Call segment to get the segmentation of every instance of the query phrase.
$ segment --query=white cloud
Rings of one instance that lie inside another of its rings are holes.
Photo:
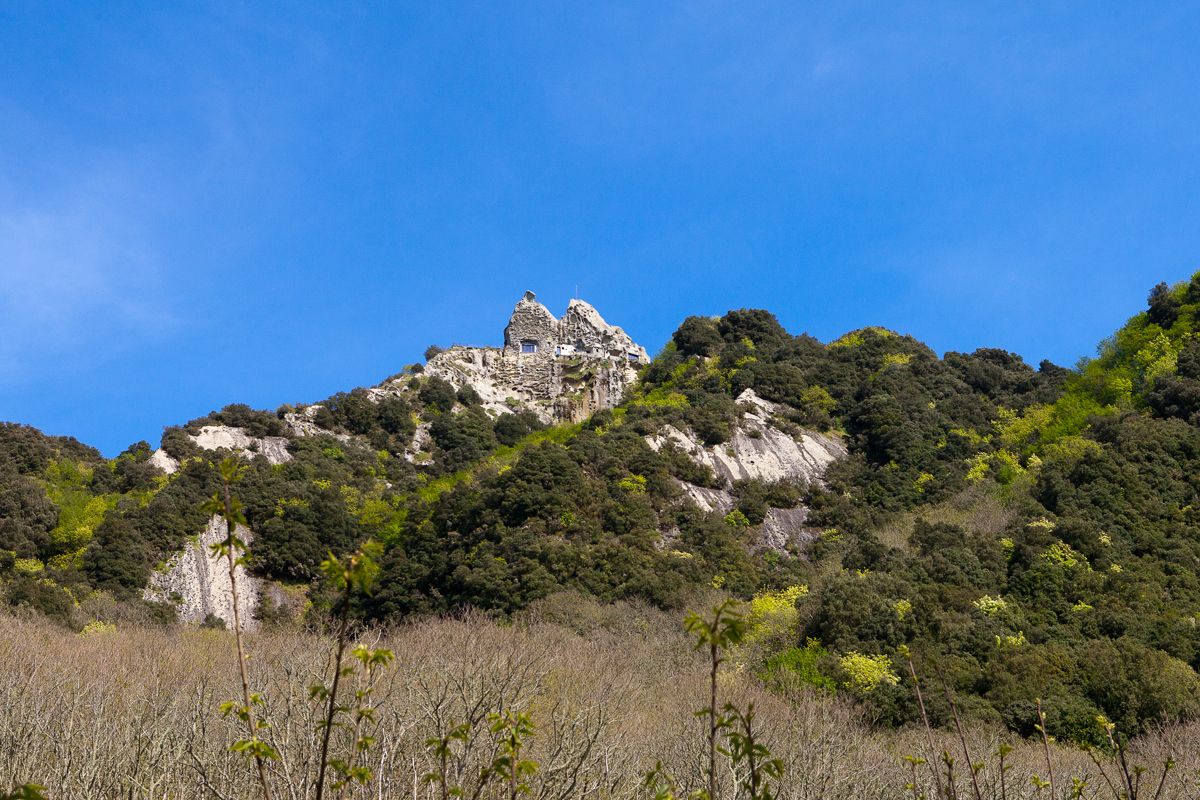
[[[105,360],[115,352],[159,336],[173,324],[159,284],[160,269],[144,223],[149,200],[133,181],[118,171],[100,169],[66,186],[31,194],[0,183],[0,384],[11,383],[46,370],[48,363],[82,365]]]

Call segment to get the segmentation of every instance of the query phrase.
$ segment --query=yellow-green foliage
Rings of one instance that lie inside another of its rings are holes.
[[[952,428],[949,432],[949,434],[963,438],[970,444],[978,446],[987,443],[991,437],[982,435],[978,431],[967,428]]]
[[[746,637],[747,642],[792,635],[799,621],[799,612],[796,606],[797,601],[808,594],[808,587],[804,585],[793,585],[776,592],[764,592],[755,595],[751,601],[747,620],[749,627]]]
[[[804,389],[800,396],[801,404],[808,407],[818,409],[827,413],[832,413],[835,409],[837,405],[836,401],[824,387],[813,385]]]
[[[1002,449],[991,453],[979,453],[968,460],[968,467],[965,477],[968,483],[979,483],[991,474],[998,483],[1006,486],[1011,484],[1019,478],[1027,474],[1028,470],[1022,466],[1018,455],[1008,450]],[[1030,455],[1030,466],[1040,466],[1041,461]]]
[[[477,474],[490,470],[501,474],[512,465],[526,448],[545,442],[564,444],[578,434],[583,424],[568,424],[555,426],[532,432],[513,445],[498,447],[485,459],[473,466],[466,468],[455,473],[430,480],[424,474],[418,477],[425,483],[416,491],[422,501],[430,503],[459,484],[473,480]]]
[[[1001,597],[995,597],[985,594],[973,602],[975,608],[987,616],[994,616],[1003,611],[1007,608],[1007,602]]]
[[[623,490],[632,494],[645,494],[647,482],[645,476],[637,474],[632,474],[623,478],[618,482],[618,486]]]
[[[906,353],[889,353],[884,356],[881,365],[881,369],[886,369],[893,366],[901,366],[906,365],[912,361],[912,354]]]
[[[1004,537],[1000,539],[1000,545],[1006,559],[1011,559],[1011,558],[1015,551],[1015,541],[1009,537]]]
[[[382,496],[386,485],[381,481],[377,481],[371,493],[364,493],[350,486],[340,487],[347,507],[362,524],[372,529],[377,537],[385,543],[396,541],[402,534],[408,511],[402,504],[402,498],[396,497],[389,500]]]
[[[472,470],[465,469],[452,474],[430,480],[423,474],[417,477],[423,481],[423,485],[418,488],[417,495],[424,503],[432,503],[443,494],[451,490],[460,483],[470,480],[472,476]]]
[[[893,608],[898,620],[902,621],[910,615],[913,609],[913,605],[910,600],[903,598],[896,600],[893,604]]]
[[[1101,344],[1098,358],[1088,361],[1081,366],[1079,375],[1070,382],[1064,395],[1054,404],[1052,419],[1041,432],[1040,440],[1045,444],[1084,431],[1088,415],[1114,413],[1117,409],[1136,407],[1158,379],[1176,373],[1178,356],[1196,334],[1196,306],[1184,305],[1169,330],[1151,322],[1147,311],[1137,314],[1112,336]],[[1186,300],[1188,283],[1180,283],[1170,290],[1177,301]]]
[[[1150,385],[1158,377],[1175,373],[1179,351],[1169,337],[1160,330],[1156,335],[1135,353],[1133,361],[1140,371],[1142,385]]]
[[[1019,631],[1014,635],[997,635],[995,638],[996,644],[998,648],[1019,648],[1024,646],[1027,642],[1023,631]]]
[[[999,417],[993,424],[998,438],[1005,447],[1020,452],[1029,452],[1039,439],[1041,432],[1047,428],[1053,415],[1054,407],[1048,404],[1031,405],[1022,412],[1004,408],[999,408]]]
[[[16,572],[27,575],[37,574],[43,572],[45,568],[43,563],[39,559],[33,558],[19,558],[14,560],[13,564],[13,568]]]
[[[84,565],[83,560],[87,547],[85,546],[70,552],[64,553],[51,557],[48,561],[48,566],[52,569],[57,570],[82,569]]]
[[[685,408],[689,406],[689,402],[686,396],[679,392],[671,390],[667,387],[661,387],[655,389],[643,396],[632,401],[632,405],[654,408]]]
[[[923,494],[929,484],[933,482],[934,478],[933,474],[926,472],[921,472],[914,482],[914,490],[919,494]]]
[[[283,517],[289,508],[302,509],[308,508],[310,504],[307,499],[299,498],[281,498],[276,501],[276,506],[273,513],[277,517]]]
[[[846,334],[829,344],[828,347],[834,348],[839,347],[856,347],[861,345],[869,337],[892,338],[898,335],[884,328],[874,326],[870,326]]]
[[[991,459],[989,453],[978,453],[968,461],[968,468],[965,474],[965,480],[969,483],[978,483],[983,481],[987,476],[990,469]]]
[[[1059,541],[1053,544],[1042,553],[1042,558],[1049,562],[1066,568],[1070,568],[1087,563],[1085,558],[1074,550],[1067,542]]]
[[[110,634],[116,632],[116,625],[112,623],[97,620],[93,620],[84,625],[79,634],[85,636]]]
[[[1087,439],[1081,436],[1075,435],[1062,437],[1044,448],[1044,455],[1046,459],[1061,463],[1070,464],[1078,461],[1089,453],[1098,453],[1102,450],[1100,444],[1091,439]]]
[[[1104,405],[1085,389],[1086,382],[1081,379],[1070,385],[1064,395],[1052,405],[1033,405],[1019,413],[1010,409],[1001,409],[999,417],[993,424],[998,438],[1009,449],[1020,454],[1045,453],[1050,446],[1064,438],[1075,437],[1085,429],[1088,417],[1111,413],[1117,410],[1116,398],[1109,398]]]
[[[899,683],[899,678],[892,666],[890,658],[886,655],[866,655],[856,652],[850,652],[840,658],[839,663],[847,675],[846,686],[853,691],[863,694],[867,694],[874,691],[881,685],[895,685]]]
[[[727,514],[724,519],[727,525],[734,528],[745,528],[750,526],[750,521],[740,509],[734,509]]]
[[[45,484],[47,495],[59,510],[58,524],[50,532],[51,541],[56,551],[76,551],[89,543],[96,528],[102,521],[107,511],[115,506],[119,496],[115,494],[93,495],[88,488],[92,479],[93,471],[90,467],[68,460],[51,462],[45,473]]]

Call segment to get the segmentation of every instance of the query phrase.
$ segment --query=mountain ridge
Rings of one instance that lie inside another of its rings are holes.
[[[381,589],[355,613],[377,622],[470,606],[505,615],[554,592],[576,591],[606,599],[637,598],[672,609],[712,586],[742,598],[786,590],[797,614],[795,628],[773,645],[788,658],[762,662],[767,677],[841,686],[839,657],[857,653],[887,660],[903,644],[921,664],[938,663],[971,716],[1030,731],[1032,699],[1043,698],[1054,735],[1087,742],[1099,712],[1136,731],[1163,717],[1200,714],[1200,579],[1200,484],[1200,279],[1153,289],[1146,307],[1073,372],[1044,361],[1036,370],[1004,350],[938,355],[915,339],[880,328],[862,328],[827,343],[785,331],[768,311],[744,310],[684,320],[665,348],[600,407],[559,417],[554,396],[485,400],[468,379],[454,384],[422,367],[304,408],[283,407],[273,414],[234,405],[164,433],[159,451],[139,442],[111,461],[78,444],[6,425],[0,438],[0,575],[8,604],[32,607],[75,627],[90,619],[143,620],[174,616],[172,602],[141,603],[144,586],[207,525],[198,503],[215,488],[207,444],[235,446],[247,460],[239,487],[255,539],[249,568],[266,589],[257,622],[272,626],[321,615],[327,599],[314,567],[328,551],[343,552],[368,536],[383,543]],[[883,724],[912,721],[908,687],[879,685],[859,698]],[[546,351],[559,341],[520,334],[505,340],[514,357],[560,369],[580,354]],[[625,342],[599,360],[628,371]],[[535,310],[545,331],[559,323]]]

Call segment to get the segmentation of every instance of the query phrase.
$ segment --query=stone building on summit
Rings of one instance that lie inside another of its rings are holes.
[[[429,360],[424,373],[444,378],[457,388],[468,385],[480,395],[486,408],[494,413],[529,408],[545,422],[582,420],[599,409],[617,406],[630,385],[636,380],[638,367],[650,362],[646,350],[634,342],[620,327],[608,324],[594,307],[579,299],[571,300],[563,317],[558,319],[528,291],[517,304],[504,331],[503,348],[453,347]]]
[[[624,360],[639,365],[650,363],[646,351],[634,342],[621,328],[607,324],[594,307],[582,300],[572,299],[563,318],[558,320],[546,307],[536,300],[534,293],[527,291],[515,308],[504,333],[504,349],[514,354],[527,355],[540,353],[563,357],[576,356],[587,359],[601,359]]]

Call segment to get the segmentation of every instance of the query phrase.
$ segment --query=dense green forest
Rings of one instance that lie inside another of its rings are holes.
[[[957,694],[963,713],[1031,734],[1040,697],[1051,735],[1082,742],[1098,742],[1100,713],[1132,733],[1162,719],[1200,716],[1200,498],[1200,276],[1188,282],[1154,287],[1144,309],[1073,370],[1043,362],[1035,369],[1013,354],[991,349],[940,356],[914,338],[879,328],[857,330],[827,344],[785,331],[770,312],[752,309],[685,319],[622,405],[575,425],[545,427],[528,411],[488,417],[475,394],[406,368],[406,392],[379,401],[363,389],[330,397],[313,419],[323,435],[288,436],[284,414],[234,405],[164,433],[160,447],[181,464],[170,476],[151,463],[152,446],[139,441],[113,460],[71,439],[48,437],[18,423],[0,426],[0,578],[8,605],[31,608],[77,630],[93,620],[149,624],[171,621],[173,609],[140,600],[149,574],[205,524],[201,503],[218,487],[212,454],[185,435],[211,423],[240,427],[253,437],[286,436],[290,462],[273,465],[256,456],[236,489],[255,535],[250,565],[261,577],[308,591],[311,610],[263,607],[265,624],[316,623],[323,612],[319,562],[370,537],[383,544],[379,588],[355,613],[373,623],[470,606],[504,616],[557,592],[576,591],[604,600],[636,599],[679,610],[700,590],[718,589],[748,601],[754,626],[752,666],[767,684],[854,695],[886,726],[913,722],[917,711],[899,652],[906,645],[923,674],[940,676]],[[646,440],[668,423],[718,447],[731,437],[742,413],[736,400],[746,388],[779,405],[772,424],[784,431],[820,430],[844,439],[851,455],[831,467],[822,486],[738,481],[732,513],[702,512],[686,500],[679,482],[712,487],[713,474],[671,446],[654,450]],[[783,552],[749,546],[769,508],[808,507],[813,543]],[[404,458],[423,422],[432,444],[413,459]],[[927,697],[934,723],[948,722],[950,706]]]

